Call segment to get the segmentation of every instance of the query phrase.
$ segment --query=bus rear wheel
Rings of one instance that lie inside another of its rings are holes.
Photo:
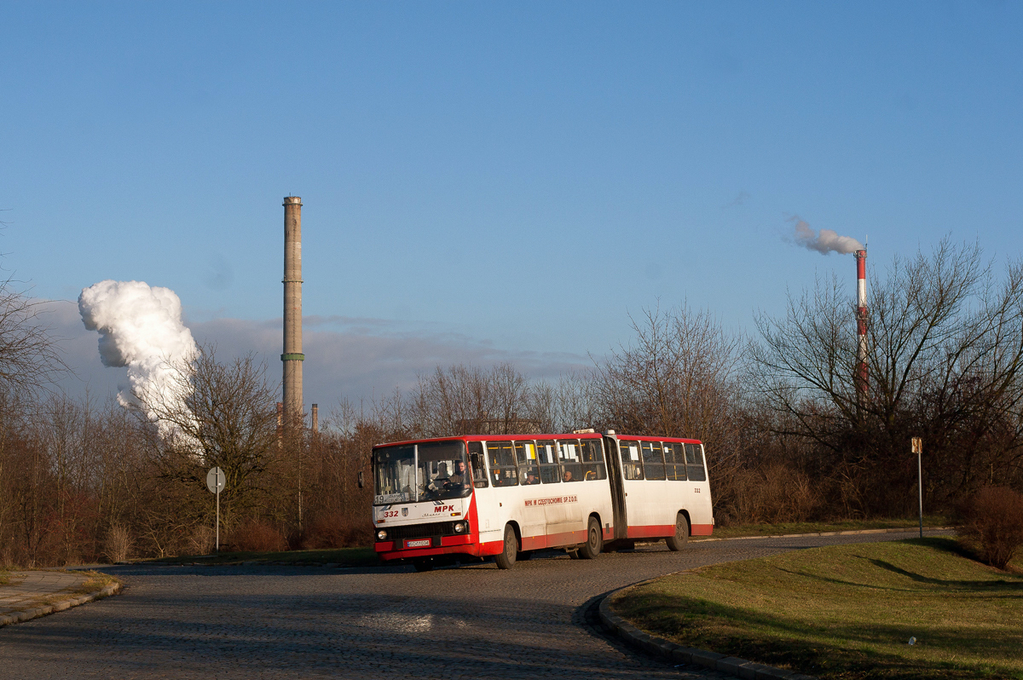
[[[674,536],[668,537],[665,540],[666,544],[670,551],[677,551],[681,550],[688,540],[689,534],[689,528],[688,521],[680,512],[676,519],[675,532]]]
[[[503,551],[495,556],[495,561],[499,569],[509,569],[513,567],[516,561],[518,550],[518,541],[513,527],[509,524],[505,527]]]
[[[587,532],[587,541],[579,548],[578,555],[583,559],[595,559],[601,552],[603,545],[603,541],[599,523],[596,518],[592,517],[589,520]]]

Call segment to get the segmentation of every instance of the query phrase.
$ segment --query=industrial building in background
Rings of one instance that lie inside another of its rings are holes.
[[[284,223],[285,239],[284,264],[284,296],[283,351],[281,357],[283,364],[283,425],[287,429],[304,421],[303,376],[302,369],[304,358],[302,347],[302,282],[301,247],[301,197],[289,196],[284,198],[283,205],[285,209]]]

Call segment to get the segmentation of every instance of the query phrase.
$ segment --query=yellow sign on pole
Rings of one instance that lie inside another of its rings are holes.
[[[918,437],[911,438],[912,446],[912,453],[917,454],[922,454],[922,438]]]

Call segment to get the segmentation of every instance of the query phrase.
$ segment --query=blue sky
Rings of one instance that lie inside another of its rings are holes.
[[[855,292],[853,257],[812,253],[787,241],[797,215],[813,227],[868,240],[872,268],[930,247],[945,235],[978,243],[1000,262],[1023,252],[1023,3],[898,2],[198,3],[0,2],[0,206],[2,266],[41,300],[75,301],[81,289],[103,279],[140,280],[176,291],[196,337],[218,342],[225,353],[254,350],[279,372],[284,195],[303,198],[303,261],[307,400],[329,409],[342,395],[358,400],[386,394],[441,363],[512,361],[531,376],[556,377],[630,340],[629,315],[682,302],[711,311],[731,330],[750,331],[754,313],[783,314],[786,297],[837,271]],[[82,380],[94,393],[108,391],[124,370],[105,369],[72,304],[55,303],[53,317]]]

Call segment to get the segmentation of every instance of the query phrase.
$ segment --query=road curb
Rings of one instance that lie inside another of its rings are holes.
[[[91,593],[65,599],[48,605],[0,616],[0,627],[19,623],[65,610],[100,599],[118,594],[122,588],[121,583],[113,583]]]
[[[681,663],[697,665],[746,680],[817,680],[814,676],[810,676],[704,650],[681,646],[666,640],[648,634],[632,625],[611,611],[609,602],[612,596],[648,582],[644,581],[611,592],[602,599],[598,607],[600,620],[629,646],[656,656],[673,663]]]

